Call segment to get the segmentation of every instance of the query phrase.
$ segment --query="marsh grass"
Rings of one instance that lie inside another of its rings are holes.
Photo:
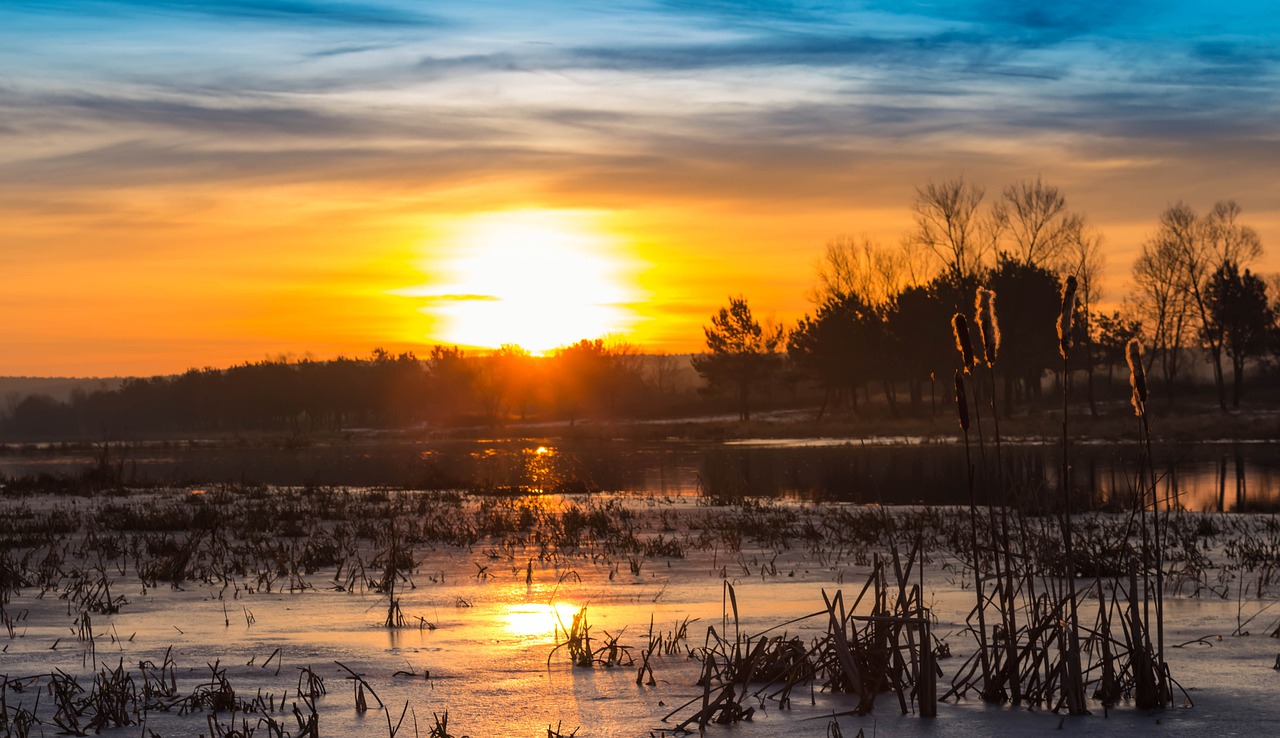
[[[741,632],[739,605],[735,588],[727,581],[720,629],[709,625],[700,654],[702,695],[670,712],[663,720],[669,720],[692,709],[675,727],[679,731],[751,719],[757,708],[772,703],[779,709],[791,709],[796,688],[813,685],[830,692],[854,695],[858,706],[849,714],[866,715],[874,709],[878,694],[892,693],[904,715],[914,708],[921,717],[936,717],[937,642],[932,633],[930,614],[922,602],[920,587],[912,582],[913,569],[923,560],[921,536],[909,548],[905,564],[894,549],[891,580],[888,563],[877,557],[865,584],[848,607],[842,590],[823,594],[825,609],[785,622],[754,635]],[[785,629],[810,620],[826,621],[826,634],[811,641],[788,635]]]
[[[566,628],[556,611],[556,645],[548,655],[547,662],[549,667],[554,656],[561,648],[566,650],[573,665],[582,668],[589,668],[593,666],[594,660],[591,644],[590,629],[586,616],[586,609],[584,606],[572,615],[571,626]],[[560,639],[561,632],[565,638]]]
[[[579,728],[574,728],[570,733],[566,734],[562,732],[563,725],[562,722],[558,722],[556,728],[553,729],[549,724],[547,728],[547,738],[576,738]]]
[[[976,653],[956,672],[943,699],[960,699],[972,691],[987,701],[1037,704],[1078,715],[1087,713],[1086,689],[1093,684],[1095,698],[1107,707],[1128,696],[1141,708],[1172,705],[1171,678],[1164,660],[1163,611],[1169,501],[1158,499],[1146,410],[1147,394],[1137,348],[1129,347],[1134,403],[1140,422],[1135,504],[1121,527],[1085,520],[1092,527],[1082,539],[1073,495],[1069,420],[1071,327],[1074,323],[1074,279],[1066,280],[1057,330],[1063,365],[1063,395],[1059,500],[1053,521],[1041,513],[1051,510],[1041,490],[1010,488],[1017,481],[1004,466],[993,367],[999,345],[994,292],[978,290],[978,323],[982,332],[983,362],[975,360],[962,314],[952,320],[961,366],[955,375],[956,401],[968,461],[969,529],[965,565],[971,572],[976,602],[968,620],[979,644]],[[1203,560],[1193,539],[1181,541],[1183,583],[1203,581]],[[974,399],[981,469],[976,474],[970,451],[970,393]],[[965,381],[977,365],[984,365],[991,380],[989,401],[984,407],[978,383]],[[1098,609],[1091,628],[1082,626],[1081,602],[1097,601]],[[981,428],[984,409],[989,411],[993,448],[989,455]],[[977,487],[987,488],[985,526],[977,512]],[[1081,590],[1077,579],[1085,571],[1093,580],[1089,590]]]
[[[448,712],[446,709],[442,714],[432,713],[433,723],[428,734],[429,738],[468,738],[465,736],[455,736],[449,732],[448,723],[449,717]]]
[[[999,479],[990,449],[971,464],[969,505],[958,508],[886,508],[744,499],[705,500],[683,509],[657,499],[627,504],[615,498],[517,498],[389,490],[281,489],[228,485],[196,495],[189,490],[118,490],[110,497],[0,496],[0,635],[19,640],[29,625],[25,599],[62,597],[75,635],[57,648],[80,648],[86,668],[75,675],[6,676],[0,694],[1,732],[17,735],[58,729],[54,714],[70,729],[84,731],[92,719],[144,721],[150,712],[200,713],[224,734],[317,735],[321,673],[300,669],[294,698],[240,692],[216,661],[201,684],[181,691],[171,651],[135,665],[102,665],[96,643],[115,636],[101,624],[134,606],[121,592],[207,588],[229,629],[238,604],[247,630],[254,621],[245,598],[268,592],[294,596],[317,589],[378,600],[376,625],[422,624],[399,609],[406,590],[444,583],[445,571],[425,562],[442,551],[485,566],[492,577],[534,584],[551,573],[566,587],[590,573],[625,571],[634,560],[637,578],[701,552],[717,575],[785,580],[800,560],[839,581],[805,623],[822,634],[802,637],[797,620],[747,634],[739,591],[725,584],[721,619],[690,644],[691,619],[666,630],[596,632],[585,619],[559,628],[548,666],[567,652],[563,668],[635,667],[637,688],[661,690],[691,656],[698,662],[699,697],[668,717],[686,728],[750,719],[764,706],[794,711],[814,689],[851,695],[863,712],[890,707],[924,716],[936,709],[939,658],[951,648],[939,639],[921,581],[926,565],[973,588],[973,611],[956,649],[967,657],[951,674],[944,699],[1011,698],[1015,682],[1024,702],[1070,711],[1068,685],[1081,683],[1094,702],[1108,708],[1124,703],[1168,705],[1177,686],[1164,667],[1161,602],[1168,596],[1216,598],[1236,602],[1235,634],[1277,629],[1267,599],[1276,596],[1280,526],[1270,517],[1182,514],[1160,495],[1149,452],[1134,479],[1134,508],[1125,514],[1071,511],[1072,564],[1060,517],[1012,504],[1041,494]],[[389,731],[407,732],[416,715],[384,706],[373,690],[379,679],[349,673],[356,710],[382,710]],[[1067,619],[1072,596],[1078,599],[1080,678],[1071,675]],[[988,412],[969,375],[958,384],[974,412]],[[31,699],[57,680],[63,699]],[[280,670],[282,655],[274,651],[263,665]],[[1000,484],[1011,484],[1008,504],[1001,503]]]
[[[625,630],[615,635],[605,631],[602,644],[593,648],[590,628],[587,619],[585,606],[573,614],[570,627],[565,627],[556,609],[555,645],[547,658],[547,664],[549,668],[555,655],[562,649],[566,651],[572,664],[576,667],[588,669],[598,666],[608,668],[619,666],[634,666],[634,659],[631,654],[632,646],[619,643]],[[642,665],[641,676],[646,666]]]

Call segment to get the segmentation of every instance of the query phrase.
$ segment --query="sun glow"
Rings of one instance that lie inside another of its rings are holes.
[[[522,603],[510,605],[503,617],[504,627],[508,633],[519,638],[529,640],[543,640],[550,642],[554,637],[558,628],[568,628],[580,608],[567,603],[545,604]]]
[[[538,354],[585,339],[626,332],[638,319],[631,307],[640,297],[633,281],[634,261],[627,253],[622,239],[606,231],[603,214],[593,212],[528,210],[477,215],[456,224],[429,245],[422,267],[430,282],[398,293],[428,300],[421,310],[439,323],[434,337],[441,341],[465,346],[495,348],[514,343]]]

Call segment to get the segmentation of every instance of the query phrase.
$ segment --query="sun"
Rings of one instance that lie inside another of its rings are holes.
[[[591,211],[524,210],[475,215],[452,224],[439,238],[424,246],[423,270],[429,282],[397,293],[427,300],[421,308],[439,327],[433,337],[447,344],[492,348],[513,343],[537,354],[584,339],[627,332],[639,319],[632,308],[640,293],[634,282],[635,260],[626,252],[624,240],[605,229],[604,214]]]

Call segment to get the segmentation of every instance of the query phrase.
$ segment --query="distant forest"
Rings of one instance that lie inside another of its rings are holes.
[[[43,394],[10,397],[0,424],[0,432],[9,440],[78,438],[111,439],[170,433],[262,431],[294,432],[362,428],[444,427],[462,425],[496,425],[524,421],[632,418],[690,411],[701,401],[688,357],[640,355],[631,346],[586,339],[546,357],[538,357],[511,345],[493,353],[470,355],[455,347],[435,346],[427,358],[376,350],[369,357],[326,360],[269,360],[222,369],[205,368],[170,377],[125,379],[117,389],[77,390],[65,401]]]
[[[1276,278],[1262,278],[1249,268],[1262,254],[1262,242],[1232,201],[1218,202],[1204,215],[1179,202],[1161,213],[1131,270],[1133,291],[1108,301],[1120,309],[1101,310],[1104,238],[1068,207],[1063,193],[1039,180],[1015,183],[988,201],[983,189],[959,179],[917,188],[914,229],[894,248],[844,236],[828,243],[810,297],[815,309],[792,326],[761,324],[743,296],[731,297],[704,328],[706,351],[696,355],[650,355],[629,344],[587,339],[538,358],[513,345],[482,355],[436,345],[426,357],[375,350],[369,357],[254,363],[73,390],[64,398],[45,392],[9,394],[0,417],[0,435],[9,440],[130,438],[152,434],[496,426],[513,423],[662,418],[729,412],[749,420],[753,406],[817,408],[817,416],[925,416],[950,411],[952,373],[961,364],[952,327],[957,312],[973,320],[980,287],[993,302],[1002,339],[994,374],[1004,413],[1061,402],[1061,387],[1069,386],[1080,412],[1098,413],[1100,404],[1127,400],[1126,345],[1136,338],[1157,396],[1152,405],[1197,392],[1224,410],[1243,405],[1249,388],[1280,384],[1280,303]],[[1064,352],[1059,329],[1070,277],[1071,350]]]
[[[77,392],[86,392],[118,388],[123,381],[122,377],[97,377],[87,378],[65,377],[0,377],[0,398],[20,398],[30,395],[44,394],[66,402]]]

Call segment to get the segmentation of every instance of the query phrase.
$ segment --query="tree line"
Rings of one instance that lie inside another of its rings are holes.
[[[1169,399],[1193,386],[1192,365],[1209,366],[1218,407],[1241,406],[1248,365],[1267,366],[1279,351],[1275,284],[1250,271],[1263,249],[1256,231],[1243,223],[1240,206],[1223,200],[1202,214],[1180,201],[1161,213],[1132,267],[1133,289],[1103,309],[1104,238],[1057,188],[1038,179],[1013,183],[990,198],[983,188],[961,178],[916,188],[912,229],[893,247],[845,236],[829,241],[816,271],[811,311],[789,327],[756,320],[745,296],[731,297],[703,329],[707,350],[691,358],[646,354],[630,344],[586,339],[539,358],[514,345],[471,355],[454,346],[434,346],[426,358],[377,350],[367,357],[314,361],[269,360],[222,369],[194,369],[178,376],[128,379],[118,388],[75,393],[65,402],[43,395],[10,398],[0,418],[0,434],[9,439],[122,437],[151,433],[326,430],[365,427],[380,428],[660,417],[733,410],[745,421],[763,394],[775,402],[859,416],[874,402],[877,412],[923,415],[938,412],[950,390],[949,379],[955,366],[951,317],[972,312],[978,287],[995,294],[1006,348],[997,375],[1006,413],[1041,399],[1047,379],[1062,371],[1054,327],[1060,312],[1060,287],[1069,275],[1077,280],[1076,341],[1067,370],[1085,375],[1079,391],[1093,412],[1119,383],[1130,338],[1144,342],[1146,369]]]
[[[1060,311],[1060,289],[1068,276],[1076,278],[1078,305],[1073,332],[1080,344],[1066,370],[1085,374],[1084,392],[1091,411],[1097,413],[1098,385],[1112,387],[1115,368],[1125,366],[1125,345],[1135,337],[1146,345],[1147,372],[1159,377],[1170,399],[1194,381],[1188,370],[1196,358],[1210,366],[1218,407],[1240,407],[1247,364],[1263,365],[1280,351],[1276,289],[1249,268],[1263,253],[1257,231],[1241,222],[1241,208],[1232,201],[1219,202],[1203,215],[1181,201],[1163,211],[1132,267],[1134,290],[1117,301],[1121,309],[1101,310],[1104,237],[1070,206],[1061,190],[1039,179],[1013,183],[991,199],[981,187],[960,179],[918,187],[913,205],[914,225],[896,248],[846,236],[830,242],[817,270],[817,284],[811,297],[815,308],[789,329],[756,321],[745,297],[732,297],[704,329],[708,350],[693,362],[709,385],[737,398],[740,418],[748,419],[752,395],[779,382],[805,382],[823,390],[822,410],[844,408],[854,413],[875,394],[893,413],[933,409],[955,365],[950,319],[955,313],[970,313],[979,286],[998,296],[1001,331],[1010,349],[998,373],[1007,412],[1042,396],[1045,379],[1061,372],[1054,326]]]
[[[266,360],[223,369],[194,369],[177,376],[126,379],[119,388],[74,392],[66,402],[41,394],[10,398],[0,422],[0,434],[9,439],[86,438],[122,438],[161,433],[268,431],[300,432],[360,428],[405,428],[417,426],[494,425],[522,420],[578,420],[645,416],[680,410],[681,404],[697,400],[690,378],[680,376],[688,360],[668,355],[642,355],[629,344],[586,339],[541,358],[513,345],[488,354],[469,354],[454,346],[434,346],[426,358],[377,350],[367,357],[327,360]]]

